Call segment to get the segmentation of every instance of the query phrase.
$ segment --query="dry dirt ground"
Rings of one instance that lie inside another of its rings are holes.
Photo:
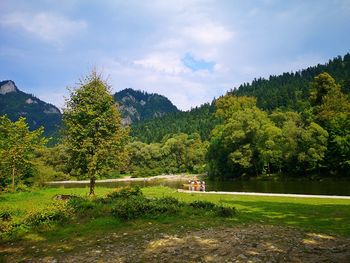
[[[244,226],[240,225],[235,227],[218,227],[192,231],[184,230],[177,234],[167,234],[154,228],[147,228],[130,232],[112,233],[88,242],[77,242],[73,250],[58,249],[55,247],[54,253],[49,252],[54,248],[48,246],[46,249],[33,247],[24,251],[14,245],[0,248],[6,262],[48,262],[52,263],[65,262],[185,262],[285,262],[334,262],[345,263],[350,262],[350,239],[342,237],[306,232],[287,227],[260,225],[252,225]]]

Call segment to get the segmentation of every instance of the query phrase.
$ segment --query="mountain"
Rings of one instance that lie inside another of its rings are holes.
[[[0,115],[7,114],[10,119],[14,121],[21,117],[25,117],[31,129],[36,129],[43,126],[45,130],[45,135],[50,136],[57,136],[62,120],[62,115],[59,109],[53,105],[44,102],[32,95],[19,90],[12,80],[0,81]],[[122,121],[125,126],[130,124],[163,116],[169,113],[176,113],[181,112],[166,97],[158,94],[151,94],[146,92],[138,91],[131,89],[125,89],[114,94],[114,99],[119,105],[122,117]]]
[[[302,102],[307,100],[309,93],[309,85],[313,78],[323,72],[329,73],[341,86],[344,93],[349,94],[350,88],[350,55],[348,52],[344,57],[340,56],[332,59],[327,63],[322,65],[320,64],[295,72],[286,73],[276,76],[271,76],[267,79],[261,78],[255,79],[250,83],[245,83],[241,85],[236,89],[231,90],[229,94],[240,96],[252,96],[257,98],[257,106],[265,110],[272,110],[276,108],[283,108],[292,109],[296,111],[302,110]]]
[[[292,73],[286,73],[276,76],[271,76],[267,79],[261,78],[255,79],[250,83],[245,83],[227,93],[238,96],[252,96],[257,98],[257,106],[265,110],[271,111],[277,108],[282,108],[297,111],[302,111],[307,104],[310,83],[314,77],[323,72],[327,72],[342,86],[342,91],[346,94],[350,94],[350,55],[349,53],[344,56],[339,56],[330,60],[325,64],[320,64]],[[214,101],[210,104],[205,104],[189,111],[166,115],[164,117],[136,123],[132,125],[132,130],[131,134],[139,140],[146,142],[160,142],[164,135],[182,132],[190,134],[195,132],[201,135],[202,140],[208,140],[212,129],[219,121],[212,114],[215,110]]]
[[[166,114],[179,112],[175,105],[166,97],[158,94],[149,93],[128,88],[118,92],[114,94],[115,101],[119,104],[122,117],[122,121],[124,125],[127,125],[141,121],[145,121],[154,118],[162,117]]]
[[[13,121],[17,120],[20,117],[26,117],[26,120],[29,125],[31,129],[36,129],[42,126],[45,128],[44,134],[47,136],[55,136],[59,127],[61,123],[62,116],[60,110],[52,104],[46,103],[32,95],[24,92],[18,89],[15,83],[11,80],[0,81],[0,116],[5,114]]]

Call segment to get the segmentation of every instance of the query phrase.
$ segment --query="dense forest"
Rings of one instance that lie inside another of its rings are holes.
[[[60,180],[90,178],[92,183],[99,178],[109,178],[128,174],[134,177],[139,177],[169,173],[207,173],[211,178],[222,179],[243,178],[261,176],[290,176],[311,178],[315,176],[350,177],[350,148],[349,53],[343,58],[339,57],[332,60],[327,65],[320,65],[295,73],[287,73],[277,77],[272,77],[268,80],[260,79],[244,85],[209,103],[187,112],[176,111],[152,120],[136,123],[130,127],[123,125],[119,107],[115,105],[115,99],[109,92],[108,85],[95,73],[87,77],[85,82],[71,92],[71,97],[63,112],[64,127],[60,143],[53,147],[44,146],[48,140],[42,137],[43,128],[31,131],[24,117],[14,121],[3,115],[0,120],[0,165],[1,187],[28,185],[33,183],[40,184],[52,180]]]

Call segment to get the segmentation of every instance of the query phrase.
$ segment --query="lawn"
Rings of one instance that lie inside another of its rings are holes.
[[[337,235],[341,238],[348,238],[350,234],[350,200],[336,199],[242,196],[195,194],[180,193],[173,189],[165,187],[148,187],[141,190],[147,198],[158,198],[170,196],[189,203],[198,200],[205,200],[219,205],[233,207],[237,209],[236,215],[229,217],[217,217],[205,211],[189,211],[177,214],[153,217],[144,217],[124,221],[112,216],[88,216],[83,215],[62,224],[55,224],[44,227],[31,229],[21,232],[12,239],[0,241],[0,261],[8,259],[14,260],[25,259],[29,260],[38,256],[59,257],[73,255],[82,251],[92,251],[100,246],[105,248],[110,246],[107,240],[115,238],[118,242],[123,241],[127,250],[136,243],[148,238],[161,235],[161,233],[168,235],[180,235],[195,231],[211,231],[210,229],[237,227],[244,230],[251,226],[282,227],[289,226],[303,233],[312,232],[326,234]],[[52,198],[58,194],[67,194],[83,196],[87,196],[88,188],[47,188],[35,190],[33,192],[9,193],[0,195],[0,211],[10,211],[14,222],[21,222],[28,214],[39,211],[63,201],[56,201]],[[97,198],[105,196],[113,190],[109,188],[96,187]]]
[[[180,193],[173,189],[165,187],[149,187],[143,189],[143,193],[149,197],[157,197],[170,196],[175,197],[182,201],[189,202],[196,200],[205,200],[226,206],[232,206],[238,209],[237,215],[233,218],[226,220],[228,224],[235,223],[256,223],[286,225],[324,233],[337,234],[345,236],[350,236],[350,200],[338,199],[303,198],[281,197],[238,196],[196,194]],[[0,195],[0,209],[13,211],[14,220],[19,220],[29,212],[42,209],[54,202],[53,197],[58,194],[70,194],[86,196],[88,192],[88,188],[48,188],[27,192]],[[96,187],[96,196],[103,196],[113,190],[110,188]],[[161,219],[166,221],[171,219]],[[172,220],[176,221],[176,217]]]

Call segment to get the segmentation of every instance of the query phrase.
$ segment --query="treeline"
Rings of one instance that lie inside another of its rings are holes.
[[[267,79],[261,78],[252,80],[252,83],[245,83],[241,85],[235,90],[231,90],[229,94],[240,96],[252,96],[257,98],[257,106],[262,109],[271,111],[277,108],[280,108],[299,111],[303,111],[305,107],[305,103],[308,99],[310,86],[309,84],[315,76],[327,71],[339,84],[342,88],[342,92],[348,94],[350,90],[350,54],[348,53],[343,57],[339,56],[329,61],[326,65],[319,65],[292,73],[287,73],[277,76],[271,76]]]
[[[199,107],[194,108],[187,112],[177,112],[168,114],[162,117],[143,122],[139,122],[132,124],[131,131],[131,136],[135,137],[136,139],[146,143],[157,142],[161,142],[166,135],[171,134],[184,133],[189,134],[198,133],[202,140],[208,140],[210,136],[211,131],[219,121],[214,115],[215,106],[214,102],[210,104],[206,103]]]
[[[345,176],[350,176],[350,103],[348,97],[342,92],[340,87],[328,73],[322,73],[316,77],[311,84],[308,99],[305,104],[304,111],[298,112],[278,109],[270,113],[257,107],[257,100],[251,97],[227,95],[219,99],[216,103],[217,109],[215,115],[223,120],[223,123],[215,127],[213,131],[207,156],[209,173],[212,177],[221,178],[230,178],[244,176],[254,176],[268,174],[286,174],[296,176],[324,175]]]
[[[180,133],[175,135],[169,135],[164,137],[161,143],[152,143],[148,144],[138,141],[131,142],[126,147],[129,154],[129,160],[126,172],[130,172],[132,176],[139,177],[163,174],[172,174],[188,172],[191,173],[204,173],[206,168],[205,163],[205,158],[207,151],[208,143],[202,141],[198,133],[188,135],[183,133]]]
[[[236,89],[231,90],[228,94],[236,96],[244,96],[255,97],[257,100],[257,107],[270,112],[278,108],[284,111],[293,111],[302,112],[306,110],[308,106],[308,100],[310,88],[310,83],[315,77],[323,72],[328,72],[336,81],[341,87],[342,92],[346,94],[350,94],[350,54],[347,54],[343,57],[339,56],[331,60],[327,63],[323,65],[319,64],[316,66],[292,73],[287,73],[277,76],[271,76],[267,79],[261,78],[253,80],[252,83],[244,83]],[[181,112],[173,114],[168,114],[160,118],[153,119],[145,122],[139,122],[132,125],[132,130],[131,134],[139,140],[147,143],[152,142],[160,142],[166,134],[175,134],[181,132],[189,134],[198,132],[203,140],[209,140],[211,130],[220,122],[214,115],[215,107],[215,100],[210,104],[205,104],[199,107],[186,112]]]

